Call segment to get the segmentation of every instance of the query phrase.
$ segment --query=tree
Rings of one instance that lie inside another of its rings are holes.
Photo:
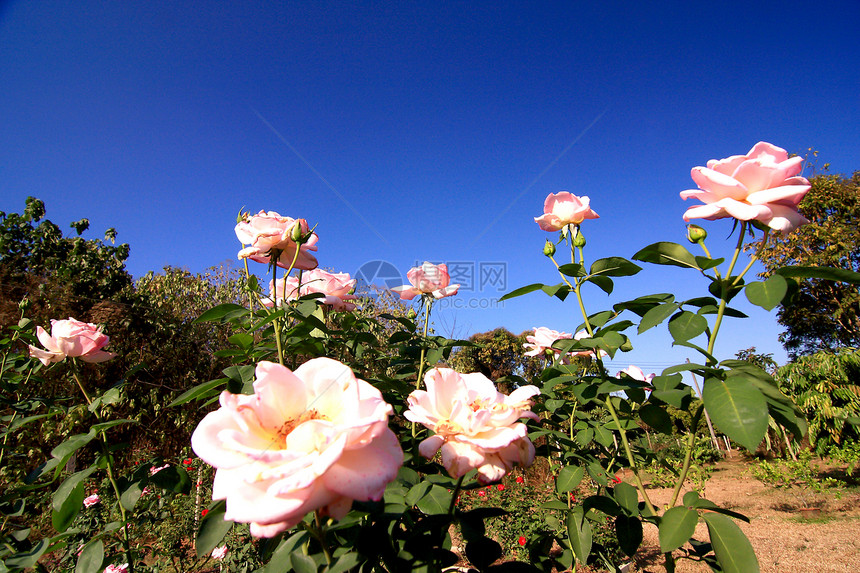
[[[850,179],[837,175],[823,174],[810,178],[811,188],[799,206],[801,211],[811,222],[789,234],[772,234],[758,257],[766,269],[760,276],[769,276],[781,267],[792,265],[816,267],[830,267],[856,272],[860,271],[860,171],[856,171]],[[860,347],[860,290],[856,284],[818,279],[799,279],[796,292],[784,300],[778,311],[778,320],[786,329],[780,336],[780,340],[791,358],[824,350],[834,351],[840,347]],[[749,243],[747,249],[754,249],[758,243]]]
[[[537,358],[525,356],[525,350],[523,346],[526,337],[531,331],[524,332],[518,336],[501,327],[494,330],[473,335],[468,339],[477,346],[461,347],[451,358],[451,363],[453,368],[463,373],[480,372],[492,380],[497,380],[502,377],[515,375],[530,380],[540,371],[540,362]]]
[[[778,367],[772,353],[757,353],[755,345],[751,347],[738,351],[735,356],[736,359],[748,362],[757,366],[769,374],[773,376]]]

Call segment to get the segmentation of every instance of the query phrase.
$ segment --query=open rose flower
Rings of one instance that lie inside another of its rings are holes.
[[[530,351],[525,353],[525,356],[536,356],[549,353],[560,353],[561,351],[551,346],[558,340],[567,339],[572,339],[573,335],[568,333],[552,330],[546,327],[534,327],[534,334],[526,337],[527,343],[522,346]]]
[[[101,349],[109,343],[109,337],[103,333],[99,326],[70,318],[66,320],[51,320],[51,332],[50,336],[40,325],[36,331],[37,337],[46,350],[29,345],[29,353],[31,357],[37,358],[45,365],[63,360],[67,357],[80,357],[84,362],[98,363],[114,358],[116,354]]]
[[[569,225],[579,225],[586,219],[595,219],[600,217],[589,206],[590,200],[588,196],[579,197],[567,192],[561,192],[557,194],[548,194],[544,204],[544,214],[534,219],[543,231],[558,231]]]
[[[250,216],[236,225],[235,232],[238,239],[243,245],[250,245],[238,252],[238,258],[248,258],[256,262],[270,263],[273,249],[278,253],[277,266],[289,269],[298,248],[299,253],[293,268],[304,270],[312,270],[318,266],[318,260],[308,251],[316,251],[318,238],[314,232],[307,240],[300,248],[292,237],[296,225],[303,236],[309,233],[307,220],[284,217],[273,211],[266,212],[262,211],[256,215]]]
[[[756,220],[777,231],[788,232],[809,221],[797,211],[798,205],[810,188],[808,180],[797,175],[801,172],[802,157],[789,158],[785,150],[765,142],[759,142],[745,155],[738,155],[719,160],[709,160],[706,167],[693,167],[691,174],[699,189],[687,190],[680,193],[682,199],[695,198],[706,204],[689,207],[683,216],[686,221],[697,218],[711,220],[730,217],[743,221]]]
[[[413,268],[406,274],[410,284],[392,288],[393,291],[399,294],[402,300],[412,300],[415,296],[424,295],[430,295],[435,298],[439,299],[456,294],[459,288],[459,284],[450,285],[450,278],[446,264],[435,265],[425,261],[422,266]]]
[[[298,277],[292,276],[269,283],[270,291],[270,297],[263,300],[263,304],[270,307],[285,300],[294,300],[301,296],[314,293],[319,293],[326,296],[317,300],[339,311],[350,311],[356,308],[355,303],[349,302],[358,298],[350,292],[355,288],[356,279],[351,279],[349,273],[332,273],[319,269],[303,273],[301,288],[299,288]]]
[[[292,371],[276,363],[262,362],[257,365],[253,395],[237,395],[224,391],[220,397],[220,408],[203,419],[192,436],[192,447],[199,457],[216,468],[213,486],[213,499],[226,499],[225,519],[251,524],[251,534],[260,537],[271,537],[299,523],[307,513],[315,510],[337,519],[346,515],[355,501],[381,500],[387,483],[394,479],[404,458],[397,439],[386,423],[393,409],[383,399],[379,390],[355,376],[347,366],[328,358],[315,358]]]
[[[635,380],[643,382],[650,384],[654,377],[655,379],[655,374],[653,373],[646,375],[644,373],[640,368],[634,365],[630,365],[627,369],[618,372],[616,376],[617,378],[621,378],[622,374],[626,374]]]
[[[459,478],[474,468],[478,470],[478,480],[484,484],[498,481],[517,464],[524,466],[530,465],[535,459],[534,446],[527,437],[527,428],[519,419],[523,417],[538,419],[531,411],[529,398],[540,393],[537,387],[531,385],[520,387],[508,396],[498,392],[493,382],[480,373],[462,374],[447,368],[433,368],[424,377],[427,390],[414,390],[408,398],[409,408],[404,414],[407,419],[423,425],[436,433],[419,444],[419,452],[429,460],[441,449],[442,463],[452,477]]]

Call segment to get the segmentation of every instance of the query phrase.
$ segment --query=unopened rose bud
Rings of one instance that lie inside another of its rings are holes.
[[[291,239],[297,243],[300,244],[304,242],[303,239],[304,234],[302,230],[302,226],[298,220],[291,230]]]
[[[412,320],[416,319],[417,313],[414,309],[410,308],[407,313],[407,315],[406,315],[408,319]]]
[[[18,307],[22,312],[26,312],[30,307],[31,305],[30,300],[26,297],[25,297],[19,302]]]
[[[556,252],[556,248],[555,244],[548,240],[547,240],[543,249],[543,254],[548,257],[552,257]]]
[[[689,242],[695,244],[700,243],[706,239],[707,233],[705,229],[699,226],[694,224],[687,225],[687,238]]]
[[[249,218],[250,214],[249,212],[245,212],[243,213],[240,208],[240,210],[237,215],[236,220],[237,224],[238,224],[245,221]]]
[[[574,247],[581,248],[586,245],[586,240],[583,234],[577,229],[576,233],[574,237],[573,242]]]

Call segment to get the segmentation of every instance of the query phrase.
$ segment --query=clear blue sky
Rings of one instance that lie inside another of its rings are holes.
[[[809,2],[417,2],[413,3],[313,2],[67,2],[18,0],[0,4],[0,210],[20,212],[28,194],[45,200],[49,218],[62,226],[86,216],[91,220],[90,238],[113,226],[132,249],[128,267],[135,276],[172,264],[196,272],[234,257],[240,247],[232,230],[238,210],[273,210],[318,224],[320,262],[325,268],[354,273],[367,261],[386,260],[405,271],[418,260],[506,264],[507,290],[533,282],[559,282],[550,263],[540,253],[546,234],[534,222],[548,193],[564,190],[589,196],[601,219],[585,223],[589,258],[630,255],[655,240],[683,241],[685,204],[677,194],[694,186],[688,172],[709,159],[744,153],[761,139],[801,154],[813,146],[836,173],[860,169],[860,50],[857,37],[860,5],[856,0]],[[436,330],[461,337],[501,325],[517,333],[537,325],[572,332],[581,321],[575,305],[534,293],[490,310],[439,309]],[[650,270],[636,278],[621,280],[611,298],[594,288],[587,300],[590,312],[645,293],[672,291],[684,296],[704,295],[704,285],[694,272]],[[722,358],[753,345],[785,362],[772,315],[740,303],[755,319],[727,324],[716,352]],[[683,349],[671,350],[662,326],[635,340],[636,351],[616,356],[612,366],[641,365],[647,372],[694,355]],[[729,221],[707,222],[712,252],[728,253]],[[460,294],[461,304],[485,305],[500,292],[477,288]]]

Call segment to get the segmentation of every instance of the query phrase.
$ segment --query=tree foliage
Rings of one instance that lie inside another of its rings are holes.
[[[775,377],[780,389],[793,399],[808,418],[809,441],[819,454],[823,454],[832,446],[848,440],[857,440],[860,436],[857,426],[850,423],[848,419],[860,417],[860,350],[845,349],[835,354],[825,351],[802,357],[778,370]]]
[[[480,372],[492,380],[510,376],[519,376],[527,380],[537,375],[541,368],[541,364],[538,358],[526,356],[523,346],[526,341],[526,337],[531,331],[516,335],[501,327],[491,331],[474,334],[468,339],[477,346],[462,347],[451,357],[451,363],[453,368],[463,373]]]
[[[767,270],[760,276],[769,276],[781,267],[792,265],[819,267],[832,267],[856,272],[860,271],[860,171],[856,171],[850,179],[839,175],[822,174],[810,178],[811,189],[799,206],[801,211],[811,222],[790,234],[772,234],[758,257]],[[817,279],[799,279],[797,291],[782,303],[778,311],[778,320],[786,329],[779,337],[791,358],[821,350],[860,346],[860,290],[856,284]],[[750,243],[747,248],[752,248],[758,244]]]

